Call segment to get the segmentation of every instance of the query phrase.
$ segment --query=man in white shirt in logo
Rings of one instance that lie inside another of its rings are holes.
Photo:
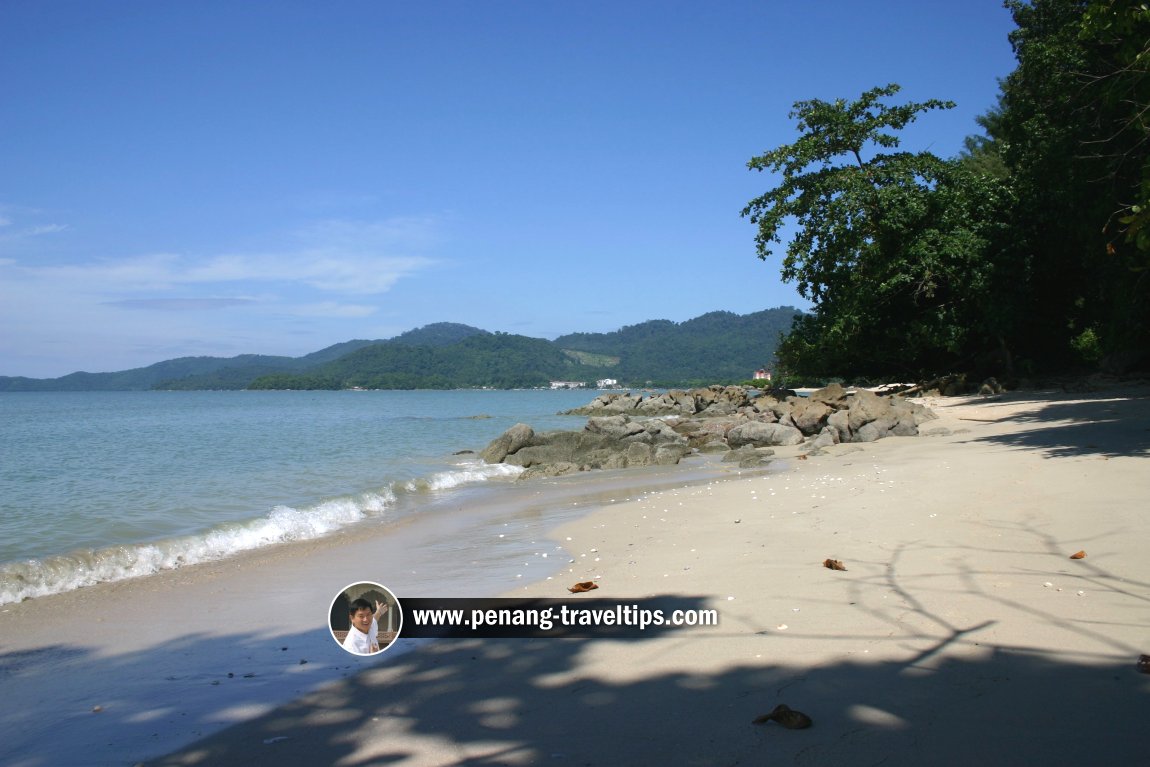
[[[350,603],[349,608],[350,628],[342,645],[344,649],[356,654],[373,654],[381,649],[378,640],[378,619],[387,613],[389,606],[386,602],[377,601],[374,613],[371,604],[367,599],[357,598]]]

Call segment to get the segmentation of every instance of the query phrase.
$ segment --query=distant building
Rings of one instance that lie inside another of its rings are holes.
[[[607,379],[601,379],[596,382],[596,387],[599,389],[613,388],[618,386],[618,381],[615,379],[605,378]]]
[[[554,390],[557,389],[568,389],[585,388],[585,383],[583,382],[569,381],[550,381],[550,388]]]
[[[771,371],[764,369],[760,369],[755,371],[753,376],[753,380],[761,380],[772,381],[772,376]]]

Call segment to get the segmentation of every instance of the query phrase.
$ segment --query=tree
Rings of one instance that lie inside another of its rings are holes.
[[[814,312],[798,320],[778,351],[779,360],[792,371],[803,375],[904,376],[936,372],[987,348],[993,338],[1003,347],[1010,318],[995,308],[996,288],[1004,283],[995,274],[997,260],[989,257],[1006,237],[1003,221],[1010,202],[1008,189],[994,176],[924,152],[896,151],[900,143],[897,133],[925,112],[953,107],[953,103],[939,100],[893,105],[882,102],[900,92],[898,84],[868,90],[856,101],[797,101],[789,117],[796,119],[800,139],[751,159],[748,168],[780,174],[780,184],[748,204],[741,214],[759,227],[756,239],[759,258],[766,260],[781,241],[781,231],[791,221],[796,227],[782,263],[782,278],[796,282],[799,293],[814,304]]]
[[[979,121],[988,136],[970,139],[966,161],[971,166],[992,149],[1002,162],[1017,205],[1012,260],[1022,265],[1028,279],[1018,284],[1015,302],[1021,309],[1013,340],[1040,369],[1057,370],[1108,356],[1114,370],[1132,362],[1150,343],[1150,175],[1150,124],[1147,120],[1150,90],[1150,6],[1139,0],[1006,0],[1017,26],[1009,37],[1019,64],[1002,82],[998,105]]]
[[[1109,116],[1100,120],[1100,136],[1097,142],[1100,153],[1109,156],[1114,163],[1113,178],[1125,180],[1126,187],[1118,190],[1120,208],[1116,216],[1119,227],[1107,226],[1123,233],[1127,242],[1134,244],[1143,254],[1150,253],[1150,135],[1150,4],[1142,0],[1096,0],[1085,11],[1078,39],[1087,44],[1095,43],[1104,55],[1104,62],[1091,82],[1096,109],[1093,114]],[[1141,270],[1146,268],[1144,258]]]

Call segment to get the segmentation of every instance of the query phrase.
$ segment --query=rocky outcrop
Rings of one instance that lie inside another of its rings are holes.
[[[801,398],[790,391],[765,392],[734,386],[715,386],[687,391],[675,390],[647,397],[630,393],[604,393],[584,407],[566,412],[591,416],[582,430],[537,433],[527,424],[517,424],[489,444],[479,455],[487,463],[505,463],[525,468],[521,477],[556,476],[580,471],[674,464],[693,452],[728,453],[723,460],[737,461],[741,467],[757,467],[769,462],[773,447],[804,445],[802,451],[812,455],[838,443],[869,442],[891,436],[915,436],[921,424],[936,417],[928,408],[897,396],[886,396],[863,390],[848,393],[840,384],[833,384]]]
[[[635,466],[675,464],[692,450],[686,438],[661,419],[637,421],[626,415],[591,417],[582,431],[558,431],[538,433],[519,423],[491,442],[479,455],[489,464],[500,462],[525,468],[524,476],[554,476],[580,470],[625,468]]]

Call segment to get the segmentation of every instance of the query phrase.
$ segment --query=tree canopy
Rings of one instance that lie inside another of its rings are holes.
[[[1136,0],[1006,0],[1017,26],[1009,38],[1019,64],[1000,84],[999,101],[976,121],[983,134],[969,137],[958,157],[900,150],[900,131],[921,115],[953,105],[937,99],[897,104],[898,85],[873,88],[854,101],[800,100],[793,109],[800,139],[750,159],[749,168],[771,174],[777,184],[742,210],[756,226],[759,258],[774,256],[788,224],[793,225],[780,270],[814,306],[814,312],[799,319],[777,353],[781,362],[798,374],[885,377],[960,372],[1005,374],[1060,371],[1098,364],[1116,372],[1144,362],[1150,345],[1150,69],[1150,6]]]
[[[781,175],[779,185],[749,203],[742,213],[758,226],[757,242],[760,259],[769,257],[781,242],[780,231],[791,220],[797,228],[785,252],[781,271],[815,307],[815,312],[799,320],[779,351],[780,358],[803,374],[859,375],[920,374],[949,356],[962,355],[974,336],[981,342],[995,333],[995,319],[987,304],[994,265],[983,257],[1000,237],[1001,210],[1009,201],[1009,193],[998,180],[925,152],[901,152],[898,132],[923,113],[954,106],[939,100],[894,105],[884,102],[900,92],[893,84],[866,91],[857,101],[801,101],[791,114],[801,135],[798,140],[751,159],[749,168]]]

